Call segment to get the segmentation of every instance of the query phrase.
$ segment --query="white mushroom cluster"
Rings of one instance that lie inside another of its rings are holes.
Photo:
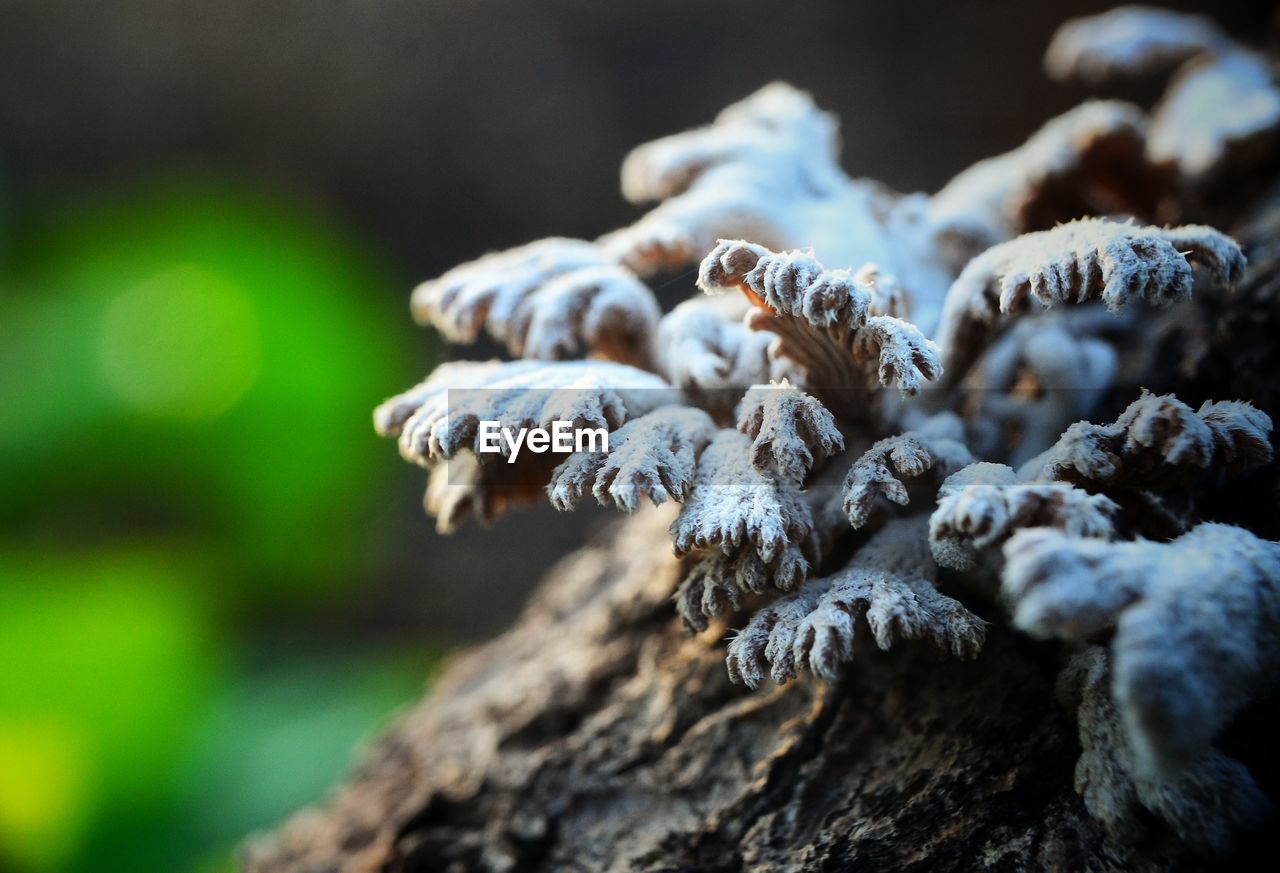
[[[802,91],[776,83],[727,108],[708,126],[641,146],[624,161],[621,184],[627,200],[658,204],[634,223],[591,240],[549,239],[479,258],[417,288],[412,312],[454,343],[497,340],[512,360],[448,363],[374,413],[378,432],[398,438],[403,457],[431,471],[426,505],[447,531],[471,514],[489,523],[510,505],[546,494],[563,511],[589,496],[627,513],[674,502],[671,542],[685,569],[672,600],[686,629],[726,635],[729,676],[752,687],[801,675],[836,680],[869,641],[882,651],[923,639],[951,657],[978,657],[992,619],[1061,646],[1064,697],[1077,708],[1082,749],[1076,782],[1088,809],[1116,834],[1134,838],[1151,816],[1194,845],[1220,850],[1267,809],[1246,768],[1214,747],[1215,736],[1280,674],[1280,546],[1214,515],[1225,483],[1273,463],[1271,417],[1246,398],[1196,395],[1197,408],[1143,386],[1172,381],[1152,322],[1206,294],[1217,300],[1248,277],[1246,253],[1231,236],[1201,222],[1243,176],[1280,163],[1257,159],[1258,145],[1280,132],[1280,91],[1263,55],[1235,43],[1208,19],[1134,6],[1064,25],[1047,52],[1051,75],[1099,83],[1119,75],[1178,72],[1153,114],[1129,104],[1094,100],[1048,123],[1021,147],[966,169],[934,195],[899,193],[840,169],[838,124]],[[483,424],[545,428],[558,421],[607,431],[607,446],[591,451],[483,452]],[[681,271],[698,276],[690,298],[663,314],[646,281]]]

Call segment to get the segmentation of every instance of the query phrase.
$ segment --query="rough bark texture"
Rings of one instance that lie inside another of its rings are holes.
[[[729,683],[724,666],[723,625],[692,639],[682,634],[670,600],[678,569],[665,530],[669,514],[651,509],[561,562],[508,633],[458,659],[424,700],[378,742],[352,777],[322,808],[301,812],[277,833],[252,842],[245,857],[255,873],[354,873],[358,871],[564,870],[1145,869],[1198,866],[1169,838],[1138,848],[1116,844],[1087,816],[1071,785],[1079,750],[1073,718],[1053,697],[1058,653],[993,624],[986,648],[974,662],[942,661],[925,645],[862,652],[839,684],[800,681],[755,693]]]

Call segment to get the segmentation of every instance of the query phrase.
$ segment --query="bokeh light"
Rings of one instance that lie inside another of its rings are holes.
[[[227,281],[225,277],[191,265],[157,275],[121,293],[110,303],[101,329],[101,362],[106,382],[124,399],[145,415],[182,420],[204,420],[219,417],[247,391],[258,375],[261,363],[260,329],[253,302],[244,289]]]
[[[304,199],[218,176],[159,174],[123,187],[69,197],[30,198],[15,205],[0,271],[0,478],[0,839],[0,869],[45,873],[76,871],[227,870],[237,841],[316,797],[342,773],[354,744],[420,691],[438,655],[429,643],[360,642],[339,630],[279,637],[279,617],[354,599],[381,559],[368,531],[380,480],[396,471],[369,425],[369,410],[414,368],[411,335],[399,310],[384,303],[402,289],[373,251]]]

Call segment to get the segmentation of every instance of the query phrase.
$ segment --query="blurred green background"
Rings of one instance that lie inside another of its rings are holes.
[[[314,614],[348,598],[378,572],[379,533],[367,523],[398,465],[370,431],[369,406],[428,365],[399,310],[382,306],[395,282],[371,251],[297,197],[224,179],[170,173],[84,195],[43,198],[38,207],[9,202],[0,273],[0,569],[0,856],[5,867],[23,871],[231,870],[232,847],[242,836],[321,796],[342,771],[352,746],[415,696],[438,658],[429,642],[392,644],[321,633],[283,643],[272,613]]]

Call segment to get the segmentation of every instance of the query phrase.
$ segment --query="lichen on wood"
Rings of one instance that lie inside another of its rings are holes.
[[[1274,160],[1274,68],[1206,19],[1132,7],[1065,25],[1045,61],[1054,76],[1098,82],[1116,75],[1177,73],[1156,109],[1095,100],[1050,121],[1023,146],[962,171],[936,194],[899,193],[840,169],[838,122],[798,89],[776,83],[725,109],[710,125],[641,146],[623,164],[624,196],[657,205],[634,223],[590,241],[550,239],[466,264],[414,292],[415,313],[455,341],[496,338],[516,360],[449,364],[376,410],[375,425],[431,476],[426,504],[444,530],[543,497],[567,511],[589,496],[632,516],[620,528],[564,560],[509,634],[461,658],[427,700],[385,736],[345,789],[248,850],[253,870],[713,870],[875,867],[1165,869],[1246,851],[1273,806],[1275,681],[1280,665],[1280,529],[1273,439],[1275,338],[1280,327],[1280,161]],[[558,417],[607,429],[609,448],[512,464],[477,451],[478,421],[541,426]],[[661,315],[645,279],[668,269],[697,272],[691,297]],[[1256,117],[1205,98],[1205,93],[1244,95]]]

